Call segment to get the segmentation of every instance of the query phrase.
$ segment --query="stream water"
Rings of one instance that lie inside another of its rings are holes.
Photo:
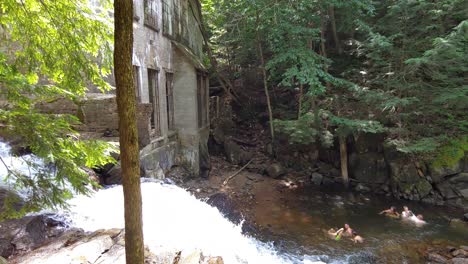
[[[255,264],[296,263],[413,263],[418,260],[418,245],[436,239],[442,239],[458,244],[468,244],[468,234],[466,230],[450,227],[446,218],[455,216],[458,212],[453,212],[441,207],[430,206],[413,203],[406,203],[386,198],[355,194],[333,189],[304,188],[275,195],[265,192],[265,195],[259,195],[253,209],[253,218],[261,231],[250,236],[241,233],[241,225],[235,225],[222,216],[218,210],[197,199],[185,190],[173,185],[160,182],[144,182],[142,186],[144,227],[145,242],[153,252],[168,252],[176,250],[201,250],[205,255],[222,256],[226,263],[251,263]],[[58,212],[68,219],[70,225],[90,231],[112,228],[124,228],[122,187],[116,186],[100,190],[91,197],[77,196],[70,201],[71,211]],[[378,215],[379,211],[392,205],[400,209],[404,205],[408,205],[414,212],[423,214],[428,224],[420,227],[407,222]],[[363,244],[356,244],[346,239],[336,241],[329,238],[324,231],[332,227],[340,227],[347,222],[366,239]],[[8,155],[9,147],[0,142],[0,155],[6,163],[19,170],[27,169],[21,161]],[[7,172],[0,163],[0,182]]]

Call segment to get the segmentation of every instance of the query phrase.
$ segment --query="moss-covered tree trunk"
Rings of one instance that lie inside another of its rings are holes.
[[[114,55],[114,66],[117,91],[117,102],[119,121],[120,144],[124,199],[125,217],[125,238],[126,264],[144,264],[144,250],[142,224],[142,202],[140,185],[139,164],[139,154],[138,139],[136,123],[136,97],[132,69],[133,24],[133,4],[132,0],[114,0],[115,18],[115,32],[114,40],[115,44]]]

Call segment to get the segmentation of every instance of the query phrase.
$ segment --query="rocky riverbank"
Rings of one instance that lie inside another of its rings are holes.
[[[94,232],[85,232],[79,229],[70,229],[51,227],[50,224],[51,219],[46,216],[30,216],[17,220],[12,220],[2,223],[0,227],[0,246],[1,252],[0,259],[0,263],[20,264],[55,264],[59,263],[68,264],[112,264],[125,263],[125,252],[124,231],[120,229],[99,230]],[[202,252],[198,251],[177,251],[159,252],[156,254],[146,248],[145,253],[145,264],[223,264],[222,257],[214,257],[204,256]]]

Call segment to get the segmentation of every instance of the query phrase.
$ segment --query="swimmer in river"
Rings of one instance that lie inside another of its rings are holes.
[[[344,230],[345,229],[341,228],[336,231],[335,230],[334,228],[330,228],[332,229],[328,230],[328,234],[334,239],[338,241],[339,240],[341,239],[342,234]]]
[[[409,210],[410,209],[406,206],[404,206],[403,209],[404,209],[402,213],[401,212],[401,216],[404,218],[407,218],[413,216],[414,216],[413,212]]]
[[[416,216],[413,215],[410,219],[411,220],[417,225],[423,225],[427,223],[425,220],[424,222],[424,218],[422,214],[419,214]]]
[[[354,236],[353,235],[353,229],[347,224],[345,224],[344,227],[344,231],[343,236],[350,237]]]
[[[353,232],[353,237],[350,239],[355,243],[363,243],[364,241],[363,237],[362,237],[355,232]]]
[[[396,211],[396,207],[394,206],[392,206],[388,209],[384,210],[379,213],[379,215],[385,214],[387,216],[394,217],[398,217],[401,215]]]

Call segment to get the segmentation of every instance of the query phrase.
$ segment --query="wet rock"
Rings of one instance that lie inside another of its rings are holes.
[[[226,140],[224,143],[224,148],[226,157],[229,162],[233,164],[240,164],[241,162],[242,148],[241,150],[240,146],[233,141],[231,140]]]
[[[253,233],[256,231],[254,225],[248,221],[246,221],[242,216],[229,196],[225,193],[220,192],[214,194],[209,197],[206,203],[218,209],[222,215],[235,224],[239,224],[243,219],[244,221],[242,225],[242,233]]]
[[[432,176],[433,181],[437,183],[443,181],[445,177],[446,177],[457,174],[461,172],[462,172],[462,162],[457,162],[451,166],[437,167],[436,167],[432,165],[430,167],[431,178]]]
[[[430,253],[427,255],[427,259],[432,262],[437,263],[445,263],[449,260],[448,259],[436,253]]]
[[[468,183],[468,172],[462,172],[464,173],[459,173],[459,174],[454,176],[449,179],[450,183],[455,183],[453,184],[460,183]]]
[[[458,190],[458,192],[463,198],[468,199],[468,188],[460,190]]]
[[[106,185],[121,184],[122,182],[122,169],[120,163],[120,162],[116,164],[103,176],[105,177],[104,182]]]
[[[201,263],[202,259],[203,259],[202,252],[198,250],[197,250],[193,252],[186,253],[183,251],[181,255],[181,257],[178,263],[179,264],[197,264]]]
[[[453,258],[450,263],[455,264],[468,264],[468,258],[460,258],[456,257],[458,258]]]
[[[324,177],[319,173],[312,173],[311,180],[315,185],[321,185],[322,182]]]
[[[360,183],[355,187],[355,190],[358,192],[370,192],[371,190],[370,188]]]
[[[433,189],[431,184],[426,180],[425,179],[421,179],[415,186],[415,187],[419,194],[421,198],[423,198],[427,196],[431,191]]]
[[[47,241],[49,237],[55,236],[61,233],[62,229],[59,227],[64,225],[63,224],[44,215],[39,215],[35,216],[27,216],[20,219],[9,220],[5,221],[0,224],[0,255],[7,258],[13,254],[29,251],[36,248],[43,243]]]
[[[467,251],[468,251],[468,246],[466,246],[462,245],[461,247],[460,245],[460,249]]]
[[[457,198],[458,196],[456,192],[454,190],[450,183],[446,182],[443,182],[436,185],[436,186],[439,191],[444,198],[447,199]]]
[[[204,264],[224,264],[224,262],[222,258],[220,257],[209,257],[209,258],[204,260],[203,263]]]
[[[223,216],[224,216],[232,222],[236,224],[241,223],[239,222],[243,219],[240,213],[236,209],[234,204],[230,198],[227,193],[219,192],[221,193],[216,193],[212,195],[208,198],[207,203],[208,204],[218,209]]]
[[[240,146],[232,140],[228,139],[226,139],[224,143],[224,149],[227,160],[231,163],[236,165],[245,163],[249,161],[252,157],[252,153],[242,150]]]
[[[274,163],[270,165],[266,168],[266,170],[267,174],[272,178],[278,178],[282,176],[286,173],[286,171],[282,165],[278,163]]]
[[[11,264],[20,263],[24,264],[35,263],[47,264],[66,263],[95,263],[99,258],[99,263],[103,263],[107,264],[114,263],[125,263],[124,246],[120,247],[121,254],[112,255],[113,262],[109,262],[105,256],[117,243],[123,245],[123,233],[121,229],[112,229],[108,230],[99,230],[93,233],[87,234],[80,230],[72,230],[68,231],[58,238],[44,246],[20,256],[15,257],[11,260]]]
[[[464,257],[464,258],[468,257],[468,252],[462,249],[456,249],[458,250],[454,250],[451,254],[453,255],[451,256],[458,257]]]
[[[109,185],[122,184],[122,170],[120,162],[118,162],[107,172],[103,174],[104,179],[104,183],[105,185]],[[140,169],[140,173],[141,177],[146,175],[145,169],[144,171],[143,166],[141,166]],[[147,177],[151,176],[158,177],[155,175],[151,174]],[[161,173],[157,171],[156,171],[154,173]],[[165,174],[162,171],[163,175]],[[149,172],[153,173],[153,171]]]

